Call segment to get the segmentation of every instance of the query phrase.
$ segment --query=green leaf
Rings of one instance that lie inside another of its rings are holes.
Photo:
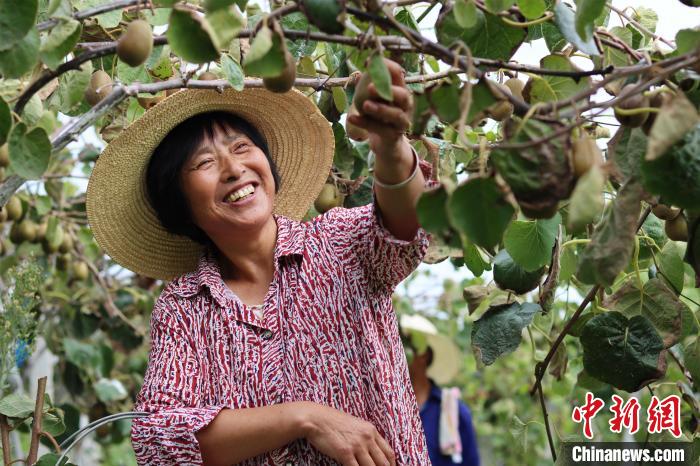
[[[63,459],[59,465],[58,461],[61,455],[53,453],[48,453],[43,455],[42,455],[34,465],[35,466],[76,466],[75,464],[69,463],[67,458]]]
[[[577,81],[572,78],[560,76],[542,76],[532,79],[529,83],[528,89],[524,92],[529,96],[529,102],[533,104],[540,102],[548,102],[560,100],[564,100],[590,87],[590,78],[582,78]],[[578,71],[578,69],[570,62],[568,58],[561,55],[550,55],[541,59],[540,66],[545,69],[564,71]]]
[[[525,271],[532,272],[540,269],[551,262],[553,248],[557,235],[558,227],[561,223],[561,217],[558,213],[550,219],[530,221],[515,221],[510,224],[505,232],[504,243],[507,250],[515,262],[519,264]]]
[[[515,2],[515,0],[485,0],[484,3],[488,10],[493,13],[498,13],[507,9],[511,7]]]
[[[240,91],[244,90],[244,74],[242,69],[238,62],[234,58],[227,54],[223,54],[221,60],[221,65],[224,76],[229,82],[235,90]]]
[[[696,337],[695,340],[690,342],[684,346],[683,350],[685,366],[690,373],[693,379],[693,384],[696,391],[700,391],[700,337]]]
[[[65,338],[63,342],[66,358],[70,362],[76,366],[84,370],[90,370],[97,371],[102,362],[102,356],[95,346],[70,338]]]
[[[585,371],[597,379],[629,392],[634,392],[651,382],[663,376],[665,372],[665,361],[662,356],[663,342],[650,321],[645,316],[637,315],[629,319],[619,312],[613,311],[597,315],[584,326],[580,340],[583,347],[583,362]]]
[[[471,335],[472,348],[478,360],[482,361],[486,365],[493,364],[499,356],[515,351],[521,342],[521,333],[524,328],[531,323],[535,314],[541,311],[541,306],[531,303],[513,303],[490,307],[473,325]]]
[[[59,86],[49,99],[48,104],[49,108],[68,115],[73,115],[80,110],[80,106],[84,101],[84,93],[89,84],[92,71],[92,62],[87,62],[82,64],[80,69],[68,71],[59,77]]]
[[[693,29],[682,29],[677,32],[675,38],[677,47],[676,52],[679,54],[685,54],[694,50],[700,47],[700,28],[695,28]]]
[[[576,269],[577,265],[577,258],[574,249],[570,247],[565,247],[567,248],[563,248],[560,257],[560,268],[559,279],[561,283],[568,281],[574,273]]]
[[[344,113],[347,109],[348,105],[347,96],[344,89],[340,86],[336,86],[332,88],[332,96],[334,104],[336,108],[340,113]]]
[[[611,296],[606,304],[607,307],[623,314],[628,317],[639,315],[646,317],[654,326],[663,340],[664,348],[668,348],[674,345],[679,341],[681,333],[681,314],[688,309],[686,305],[680,301],[674,292],[661,279],[655,278],[646,282],[640,291],[636,278],[629,280],[616,292]]]
[[[42,413],[42,422],[41,426],[43,431],[55,437],[62,434],[65,431],[66,427],[63,421],[61,413],[59,409],[53,408],[48,412]]]
[[[593,56],[600,55],[592,36],[586,39],[582,38],[577,32],[575,24],[575,14],[573,10],[562,1],[558,0],[554,8],[555,18],[555,22],[562,35],[582,52]]]
[[[592,236],[592,240],[583,251],[576,276],[584,283],[610,286],[616,277],[629,263],[634,247],[634,238],[636,234],[636,227],[640,213],[643,190],[638,182],[631,182],[621,187],[611,209],[601,224],[597,227]]]
[[[477,10],[477,19],[473,27],[467,28],[462,28],[455,18],[454,9],[448,8],[442,11],[436,25],[436,35],[440,43],[448,47],[461,40],[469,47],[473,56],[484,58],[509,60],[524,40],[527,34],[527,29],[512,27],[503,22],[498,16]]]
[[[417,201],[416,210],[420,225],[427,231],[436,235],[441,238],[448,234],[451,230],[447,210],[448,194],[443,184],[432,189],[427,190],[422,193]]]
[[[651,193],[660,195],[667,203],[686,209],[696,209],[700,208],[700,163],[700,123],[694,129],[686,133],[684,137],[664,153],[664,155],[652,161],[644,160],[642,164],[642,177],[645,188]]]
[[[34,411],[35,402],[26,395],[21,393],[13,393],[0,399],[0,414],[13,418],[26,418],[32,415]]]
[[[681,93],[674,95],[674,98],[663,104],[656,116],[649,134],[645,160],[652,161],[661,157],[677,142],[682,139],[685,134],[700,123],[700,116],[694,105]]]
[[[52,199],[48,196],[39,195],[35,197],[35,208],[38,216],[42,217],[51,210],[52,204]]]
[[[58,248],[63,241],[64,237],[64,232],[60,225],[57,217],[53,216],[49,218],[47,227],[46,238],[47,243],[53,247]]]
[[[671,287],[676,295],[682,291],[684,286],[684,277],[685,275],[683,265],[684,248],[679,245],[679,243],[672,241],[668,241],[663,247],[658,259],[659,272]]]
[[[579,178],[570,199],[569,210],[567,218],[567,228],[569,232],[574,233],[582,232],[586,225],[595,223],[603,211],[604,205],[604,197],[603,193],[606,182],[606,176],[601,167],[595,164],[591,169]]]
[[[215,60],[220,55],[204,25],[205,19],[201,17],[194,11],[180,7],[174,7],[171,13],[167,33],[168,42],[174,53],[191,63],[206,63]]]
[[[0,98],[0,146],[5,144],[6,141],[12,127],[12,118],[11,111],[9,106],[4,99]]]
[[[213,12],[207,13],[205,20],[202,24],[204,28],[208,33],[214,46],[220,50],[227,48],[230,42],[236,37],[238,33],[245,25],[245,20],[235,7],[227,9],[218,9]]]
[[[480,277],[484,271],[491,269],[490,263],[486,260],[477,247],[466,238],[462,238],[463,248],[463,261],[472,274],[477,277]]]
[[[42,61],[51,69],[56,69],[62,62],[64,57],[73,50],[80,37],[82,29],[80,22],[71,18],[62,18],[59,22],[42,42],[39,51],[39,55]]]
[[[523,294],[536,288],[539,284],[546,268],[542,267],[533,271],[528,271],[515,262],[506,249],[502,249],[496,256],[493,263],[494,276],[494,280],[501,289],[508,290],[518,294]]]
[[[391,75],[381,53],[374,53],[371,57],[369,63],[368,70],[373,83],[380,97],[388,101],[393,102],[393,97]]]
[[[279,75],[285,66],[285,58],[281,40],[278,34],[274,34],[267,26],[263,26],[254,38],[249,51],[244,60],[243,67],[246,75],[253,75],[261,77],[274,77]]]
[[[455,19],[458,25],[463,28],[472,28],[478,23],[478,15],[477,8],[473,0],[456,0],[454,7],[454,11]]]
[[[123,384],[119,380],[102,378],[95,383],[94,388],[98,398],[102,401],[106,403],[123,400],[129,395]]]
[[[520,10],[527,20],[531,20],[539,18],[543,15],[546,10],[546,4],[544,0],[517,0],[517,4]]]
[[[448,214],[451,224],[471,241],[479,246],[490,249],[499,243],[506,228],[511,221],[515,210],[507,201],[502,191],[493,178],[471,178],[464,183],[457,187],[450,197],[448,204]]]
[[[575,21],[576,31],[581,38],[585,41],[592,40],[595,21],[605,11],[605,0],[576,0],[577,7],[575,17]]]
[[[22,40],[14,44],[14,46],[4,51],[0,52],[0,73],[5,78],[19,78],[33,69],[39,57],[40,40],[38,30],[32,29]]]
[[[608,144],[607,159],[612,161],[623,176],[623,179],[631,179],[640,177],[640,169],[646,150],[647,142],[647,138],[641,128],[631,128],[622,126]]]
[[[6,50],[12,47],[26,36],[35,23],[38,10],[38,0],[0,0],[0,50]]]
[[[41,128],[35,128],[29,131],[25,124],[20,122],[14,126],[9,137],[9,152],[11,164],[13,171],[20,176],[26,179],[39,179],[47,169],[52,148],[51,143],[45,131]]]
[[[304,57],[311,57],[316,49],[317,45],[317,41],[302,38],[298,38],[293,40],[285,39],[287,48],[292,55],[297,59]],[[314,26],[309,24],[308,20],[304,14],[300,12],[294,12],[284,16],[279,20],[280,24],[284,29],[299,30],[316,32],[319,30]],[[399,19],[398,13],[396,18]]]

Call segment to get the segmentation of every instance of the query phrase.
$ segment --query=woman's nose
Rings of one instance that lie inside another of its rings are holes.
[[[239,179],[245,171],[245,167],[243,163],[233,154],[228,154],[225,149],[221,154],[221,177],[223,181],[227,181],[232,178],[235,179]]]

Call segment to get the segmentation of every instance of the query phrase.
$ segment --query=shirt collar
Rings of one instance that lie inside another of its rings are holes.
[[[221,276],[220,268],[214,252],[211,248],[204,248],[201,252],[196,270],[184,274],[174,280],[171,285],[171,290],[180,297],[190,297],[199,293],[202,287],[206,285],[213,298],[224,308],[227,302],[226,296],[228,292]],[[275,262],[286,256],[296,256],[303,257],[306,230],[301,222],[273,213],[278,229],[274,257]]]

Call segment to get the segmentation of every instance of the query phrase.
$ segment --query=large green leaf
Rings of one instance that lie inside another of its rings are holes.
[[[393,101],[392,84],[391,75],[381,53],[375,53],[370,58],[368,69],[369,74],[379,96],[388,101]]]
[[[529,97],[529,102],[533,104],[540,102],[549,102],[567,99],[583,90],[587,89],[590,85],[590,78],[582,78],[575,80],[572,78],[561,76],[541,76],[531,79],[528,83],[526,93]],[[566,56],[558,55],[548,55],[540,60],[540,65],[542,68],[562,71],[578,71]]]
[[[317,46],[317,41],[302,38],[298,38],[294,40],[285,39],[286,45],[290,53],[297,59],[304,57],[308,57],[312,56]],[[309,24],[308,20],[304,14],[300,12],[295,12],[283,16],[280,20],[280,24],[284,29],[299,30],[316,32],[319,30],[314,26]]]
[[[676,242],[672,241],[668,241],[663,246],[661,253],[658,256],[658,262],[659,272],[671,287],[676,295],[683,291],[685,274],[683,264],[684,249]]]
[[[642,162],[645,155],[647,144],[647,138],[641,128],[631,128],[622,126],[608,144],[607,159],[612,161],[622,175],[622,179],[630,179],[639,177]]]
[[[585,40],[578,33],[576,27],[576,19],[574,11],[562,1],[558,0],[554,8],[555,18],[555,22],[558,28],[566,39],[584,53],[591,55],[600,55],[592,35]]]
[[[168,41],[174,53],[191,63],[206,63],[214,60],[220,55],[207,30],[209,26],[205,25],[206,19],[198,15],[195,11],[184,8],[174,7],[171,13],[167,33]]]
[[[123,384],[119,380],[102,378],[95,383],[94,388],[98,398],[105,403],[122,400],[126,398],[128,394]]]
[[[527,34],[527,29],[512,27],[503,22],[498,16],[477,10],[479,18],[471,28],[463,29],[456,20],[454,12],[450,7],[442,10],[436,26],[436,34],[440,43],[446,46],[454,45],[456,41],[461,40],[470,48],[472,55],[476,57],[506,60],[510,59],[524,40]]]
[[[576,31],[581,38],[585,41],[591,39],[593,35],[593,31],[596,19],[603,14],[605,7],[605,0],[577,0],[577,5],[575,17],[575,21]]]
[[[669,348],[679,341],[681,332],[681,314],[688,309],[686,305],[680,301],[676,295],[662,280],[657,278],[647,281],[640,290],[636,279],[631,279],[609,298],[606,307],[618,311],[628,317],[639,315],[646,317],[654,326],[662,338],[665,348]]]
[[[676,34],[676,43],[677,47],[676,50],[678,54],[684,54],[692,51],[699,47],[700,47],[700,29],[695,28],[693,29],[683,29],[679,30]]]
[[[456,188],[448,202],[448,214],[451,224],[471,241],[477,245],[489,249],[493,248],[500,242],[506,228],[512,219],[515,210],[507,201],[501,189],[493,178],[471,178]]]
[[[677,142],[682,139],[685,134],[700,123],[700,117],[695,107],[683,94],[679,93],[671,99],[663,104],[656,116],[649,134],[648,142],[645,160],[650,161],[656,160],[660,157]]]
[[[471,335],[472,348],[477,358],[486,365],[493,364],[499,356],[515,351],[521,342],[521,335],[523,328],[530,324],[536,313],[541,312],[541,306],[531,303],[513,303],[490,307],[473,325]]]
[[[443,184],[433,189],[424,191],[418,199],[416,207],[419,223],[425,230],[438,236],[443,237],[450,232],[451,227],[447,213],[447,208],[448,194]]]
[[[51,152],[51,143],[44,129],[38,127],[29,130],[25,123],[18,123],[13,128],[9,136],[9,152],[12,170],[25,179],[38,179],[47,169]]]
[[[515,0],[484,0],[484,3],[488,10],[493,13],[498,13],[502,11],[506,10],[515,4]]]
[[[236,37],[238,33],[245,25],[245,20],[235,7],[234,8],[220,9],[213,12],[207,13],[202,24],[205,30],[208,34],[214,46],[220,50],[227,48],[231,41]]]
[[[60,19],[59,22],[42,42],[39,51],[40,58],[49,68],[54,69],[60,65],[67,54],[72,51],[79,39],[82,29],[80,22],[71,18]]]
[[[456,0],[454,6],[454,11],[455,19],[458,25],[463,28],[471,28],[475,26],[479,19],[479,14],[476,6],[473,0]]]
[[[538,18],[542,16],[546,10],[546,4],[544,0],[517,0],[517,3],[520,10],[525,17],[530,20]]]
[[[59,86],[49,99],[48,104],[49,108],[68,115],[73,115],[80,111],[80,104],[84,102],[84,93],[89,84],[92,72],[92,62],[85,62],[79,69],[66,72],[59,77]]]
[[[463,248],[463,262],[474,276],[478,277],[482,275],[484,271],[492,269],[490,263],[485,259],[483,255],[475,245],[466,238],[462,238]]]
[[[36,29],[32,29],[26,36],[12,47],[4,51],[0,52],[0,73],[6,78],[18,78],[32,70],[38,60],[40,43],[39,34]]]
[[[633,182],[625,185],[618,191],[618,195],[604,220],[596,229],[592,236],[592,240],[583,251],[576,276],[584,283],[610,286],[616,277],[629,263],[634,247],[634,237],[636,233],[636,227],[640,213],[643,190],[638,182]]]
[[[26,36],[30,29],[34,26],[38,10],[38,0],[0,0],[0,50],[6,50],[12,47]]]
[[[700,337],[696,337],[694,341],[691,341],[684,346],[683,351],[686,368],[690,373],[693,379],[693,384],[696,391],[700,391]]]
[[[493,270],[494,280],[501,289],[508,290],[518,294],[523,294],[536,288],[539,284],[546,268],[542,267],[533,271],[528,271],[515,262],[506,249],[502,249],[495,257],[493,263]]]
[[[274,77],[279,75],[285,66],[285,58],[283,44],[278,34],[274,34],[267,26],[263,26],[256,35],[251,44],[250,50],[244,59],[243,65],[246,75],[253,75],[261,77]]]
[[[504,244],[512,258],[525,270],[529,272],[538,270],[551,262],[553,247],[557,236],[558,228],[561,222],[561,217],[558,213],[550,219],[527,221],[514,221],[508,227],[504,236]]]
[[[235,90],[240,91],[244,90],[244,74],[242,69],[238,62],[234,58],[227,54],[224,54],[221,59],[222,70],[226,78]]]
[[[652,161],[644,160],[642,164],[642,175],[645,188],[651,193],[660,195],[667,202],[676,206],[688,209],[696,209],[700,208],[700,151],[700,123],[694,129],[686,133],[684,137],[661,156]]]
[[[13,418],[25,418],[33,414],[34,410],[35,402],[27,396],[21,393],[12,393],[1,399],[0,400],[0,414]]]
[[[587,322],[582,331],[580,339],[584,351],[583,358],[584,369],[592,376],[617,388],[630,392],[636,391],[651,382],[663,376],[665,372],[665,361],[662,354],[663,342],[650,321],[645,316],[637,315],[629,319],[619,312],[611,311],[595,316]]]
[[[9,106],[4,99],[0,98],[0,146],[5,144],[6,141],[12,127],[12,116],[11,111]]]

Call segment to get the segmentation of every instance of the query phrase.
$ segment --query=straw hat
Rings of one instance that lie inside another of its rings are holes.
[[[419,314],[407,315],[401,315],[400,324],[401,331],[408,336],[413,332],[417,332],[421,334],[426,338],[427,344],[433,351],[433,360],[427,371],[427,375],[439,385],[443,385],[449,383],[458,373],[461,368],[462,355],[459,349],[450,338],[444,335],[440,334],[435,325],[426,318]]]
[[[151,154],[168,132],[184,120],[199,113],[214,111],[228,111],[243,117],[258,129],[267,141],[271,157],[276,163],[281,181],[280,188],[275,198],[274,213],[300,221],[317,196],[326,180],[332,163],[334,148],[334,136],[329,124],[312,100],[295,89],[283,94],[274,93],[262,88],[246,88],[242,91],[226,90],[222,93],[212,90],[185,90],[177,92],[156,105],[128,127],[107,146],[96,162],[88,184],[86,206],[89,223],[99,246],[123,267],[149,277],[170,280],[196,268],[202,246],[184,236],[170,234],[163,228],[148,201],[145,183],[145,174]]]

